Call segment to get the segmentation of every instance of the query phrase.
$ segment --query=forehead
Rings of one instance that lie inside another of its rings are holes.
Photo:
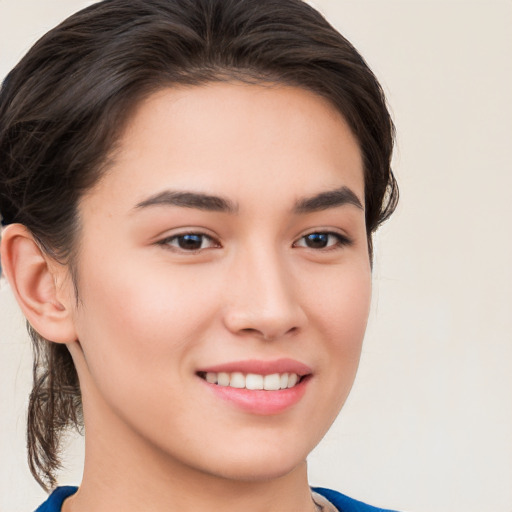
[[[363,203],[363,168],[359,145],[343,117],[328,101],[313,93],[300,88],[272,84],[256,85],[223,82],[191,87],[169,88],[158,91],[140,103],[129,120],[120,140],[110,168],[90,196],[102,191],[108,195],[110,201],[124,198],[134,204],[163,188],[192,189],[197,191],[239,195],[244,191],[253,196],[269,193],[269,183],[274,191],[280,190],[284,200],[285,191],[299,196],[301,187],[312,187],[311,193],[344,185],[354,189]]]

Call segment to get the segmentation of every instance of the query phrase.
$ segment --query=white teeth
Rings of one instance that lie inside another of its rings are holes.
[[[264,379],[262,375],[252,374],[248,374],[245,379],[245,386],[247,389],[254,390],[260,390],[264,388]]]
[[[279,390],[280,388],[280,375],[278,374],[272,374],[270,375],[266,375],[264,378],[263,386],[265,390]]]
[[[287,387],[290,388],[294,387],[296,384],[298,380],[298,378],[297,374],[291,373],[288,376],[288,380]]]
[[[231,376],[229,385],[230,387],[239,388],[244,388],[246,384],[246,380],[244,375],[243,374],[238,372],[235,372],[231,374]]]
[[[299,376],[294,373],[285,373],[281,374],[277,373],[268,375],[250,374],[245,375],[240,372],[227,373],[225,372],[208,372],[202,376],[209,384],[216,384],[220,386],[227,386],[240,389],[276,391],[282,389],[293,388],[299,381]]]
[[[230,376],[228,373],[220,372],[217,377],[217,384],[221,386],[229,386],[230,382]]]

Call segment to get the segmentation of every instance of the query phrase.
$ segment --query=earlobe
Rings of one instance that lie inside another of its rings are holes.
[[[70,294],[66,292],[67,269],[43,252],[28,229],[20,224],[13,224],[6,227],[2,234],[1,253],[2,266],[15,296],[25,316],[33,328],[42,336],[48,340],[60,343],[67,343],[76,339],[76,335],[71,311],[71,307],[73,303],[70,299]]]

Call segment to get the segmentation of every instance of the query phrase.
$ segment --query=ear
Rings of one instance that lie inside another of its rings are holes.
[[[6,227],[2,233],[1,250],[1,256],[2,266],[16,299],[29,323],[39,334],[48,340],[59,343],[66,343],[77,339],[73,321],[72,308],[74,306],[74,295],[68,269],[43,252],[28,229],[20,224],[13,224]]]

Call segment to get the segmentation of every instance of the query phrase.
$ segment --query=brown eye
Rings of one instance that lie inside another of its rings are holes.
[[[349,239],[340,234],[332,232],[314,232],[300,238],[294,245],[297,247],[306,247],[312,249],[326,249],[338,247],[351,244],[350,243]]]
[[[165,239],[160,242],[163,245],[169,246],[170,248],[180,250],[186,252],[192,252],[213,247],[218,247],[219,245],[214,239],[207,235],[200,233],[186,233],[184,234],[176,235]]]
[[[313,233],[304,237],[305,245],[310,248],[320,249],[328,246],[329,240],[330,235],[326,233]]]
[[[203,235],[191,234],[189,235],[185,235],[177,237],[177,241],[178,245],[181,249],[188,250],[197,250],[202,248],[203,242]]]

